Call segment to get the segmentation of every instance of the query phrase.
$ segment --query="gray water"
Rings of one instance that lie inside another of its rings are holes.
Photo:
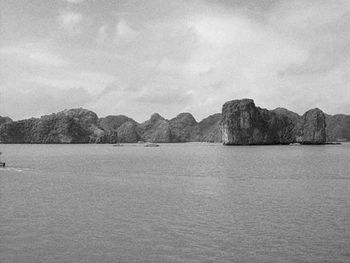
[[[350,144],[322,146],[273,146],[225,147],[218,144],[192,143],[188,144],[163,144],[157,148],[148,148],[137,145],[114,147],[110,145],[0,145],[7,168],[0,168],[0,262],[219,262],[350,262]]]

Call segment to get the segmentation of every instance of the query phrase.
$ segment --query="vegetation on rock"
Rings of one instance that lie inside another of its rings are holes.
[[[324,113],[318,109],[312,109],[305,113],[302,117],[287,110],[279,108],[272,111],[256,107],[254,101],[250,99],[243,99],[241,100],[235,100],[227,102],[223,105],[222,112],[222,137],[224,145],[248,145],[271,144],[287,144],[295,142],[299,142],[305,144],[320,144],[326,142],[326,123]]]
[[[306,144],[320,144],[330,141],[350,141],[350,116],[340,114],[332,116],[326,115],[319,109],[308,110],[303,116],[283,108],[278,108],[271,111],[257,107],[251,99],[229,101],[224,104],[222,113],[213,114],[199,122],[189,113],[181,113],[174,118],[168,120],[156,113],[152,115],[150,119],[140,124],[125,115],[110,115],[101,119],[92,111],[81,108],[66,110],[37,118],[15,121],[7,117],[0,117],[0,143],[135,143],[139,141],[162,143],[179,142],[222,142],[226,144],[287,144],[293,142],[298,142]]]

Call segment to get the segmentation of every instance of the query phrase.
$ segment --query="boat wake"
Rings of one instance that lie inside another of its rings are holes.
[[[17,172],[21,173],[25,171],[30,170],[29,168],[24,168],[8,167],[4,167],[6,168],[1,168],[0,171],[16,172]]]

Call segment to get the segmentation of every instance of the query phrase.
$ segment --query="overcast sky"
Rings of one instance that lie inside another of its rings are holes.
[[[284,107],[302,114],[308,109],[318,107],[330,114],[341,113],[350,114],[350,0],[143,0],[0,0],[1,5],[0,52],[0,115],[18,119],[35,117],[73,107],[84,107],[95,111],[99,116],[124,114],[143,122],[155,111],[170,119],[181,112],[191,112],[198,121],[212,113],[221,112],[221,106],[225,101],[242,98],[253,98],[257,105],[270,109]]]

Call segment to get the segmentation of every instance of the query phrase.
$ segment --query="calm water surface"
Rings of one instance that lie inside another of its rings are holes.
[[[146,148],[139,145],[116,147],[109,145],[0,145],[7,168],[0,169],[0,262],[189,262],[350,262],[350,144],[346,143],[338,146],[273,146],[225,147],[218,144],[191,143],[187,144],[163,144],[158,148]]]

